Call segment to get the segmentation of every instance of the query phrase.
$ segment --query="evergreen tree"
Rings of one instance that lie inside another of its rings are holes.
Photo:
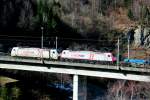
[[[140,19],[140,24],[143,25],[148,25],[149,23],[149,19],[150,13],[148,7],[144,5],[141,5]]]
[[[55,19],[57,15],[58,17],[59,7],[59,3],[57,2],[54,1],[56,0],[38,0],[37,7],[37,13],[36,20],[39,26],[40,25],[42,28],[43,26],[45,30],[53,29],[55,28],[57,24],[56,20]]]
[[[130,8],[128,11],[128,16],[132,21],[134,18],[134,16],[132,11],[131,10]]]
[[[129,7],[131,4],[132,0],[124,0],[124,3],[125,7]]]

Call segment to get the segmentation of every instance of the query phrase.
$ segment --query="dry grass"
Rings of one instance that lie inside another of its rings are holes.
[[[18,81],[16,80],[11,78],[0,76],[0,86],[3,86],[8,83],[14,82]]]

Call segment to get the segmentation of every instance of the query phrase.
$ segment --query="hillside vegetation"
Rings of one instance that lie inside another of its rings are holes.
[[[84,37],[87,38],[94,38],[98,40],[105,40],[112,41],[117,40],[118,36],[123,42],[120,43],[121,46],[122,44],[121,49],[122,53],[126,53],[127,49],[127,40],[129,37],[130,43],[130,47],[131,51],[130,56],[131,54],[131,58],[148,58],[150,55],[148,51],[150,50],[150,0],[75,0],[77,1],[71,0],[57,0],[57,2],[59,2],[61,6],[61,12],[60,19],[75,29]],[[105,46],[106,44],[108,46],[113,44],[113,42],[105,42]],[[141,54],[140,50],[145,51]]]
[[[85,38],[92,38],[98,40],[116,40],[118,37],[127,38],[127,35],[131,35],[132,43],[135,43],[135,47],[141,46],[145,48],[150,48],[150,42],[149,44],[150,38],[150,0],[13,0],[15,1],[9,0],[3,0],[0,3],[0,28],[1,32],[5,32],[12,31],[10,32],[18,31],[21,33],[35,33],[35,32],[40,34],[41,30],[41,27],[44,27],[44,33],[49,34],[60,36],[68,35],[73,37],[78,34]]]

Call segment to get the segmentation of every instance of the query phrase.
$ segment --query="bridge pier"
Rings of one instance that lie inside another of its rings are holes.
[[[78,75],[73,75],[73,100],[86,100],[87,98],[87,77],[85,76],[80,76],[80,79]]]
[[[78,100],[78,75],[73,75],[73,100]]]

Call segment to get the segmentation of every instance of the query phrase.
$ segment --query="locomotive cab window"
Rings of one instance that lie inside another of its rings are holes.
[[[55,54],[55,51],[53,51],[53,54]]]
[[[108,57],[111,57],[109,54]]]

